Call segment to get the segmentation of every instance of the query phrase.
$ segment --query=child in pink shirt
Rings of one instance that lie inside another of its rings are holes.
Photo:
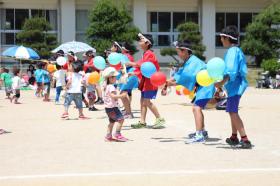
[[[105,107],[105,110],[109,118],[109,124],[107,130],[107,134],[104,140],[109,142],[114,141],[124,142],[128,141],[128,139],[122,136],[121,132],[122,126],[124,122],[124,118],[119,108],[118,103],[118,99],[120,99],[127,95],[123,94],[119,95],[115,86],[114,85],[116,82],[116,77],[118,73],[114,68],[110,67],[106,68],[103,73],[105,79],[106,85],[104,88],[104,94],[103,98]],[[116,122],[118,122],[118,124],[116,128],[116,132],[113,138],[112,135],[113,128]]]

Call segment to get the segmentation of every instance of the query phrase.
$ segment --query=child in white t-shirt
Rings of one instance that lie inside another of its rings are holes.
[[[15,69],[13,73],[14,73],[14,77],[12,79],[12,85],[13,95],[14,93],[13,97],[10,98],[11,104],[14,101],[15,104],[20,104],[20,102],[18,102],[18,100],[20,97],[21,80],[22,79],[18,76],[20,76],[20,71],[19,69]]]
[[[124,142],[128,141],[128,139],[122,136],[121,132],[122,126],[124,122],[124,118],[119,108],[118,103],[118,99],[120,99],[128,95],[126,94],[117,94],[117,90],[114,84],[116,83],[116,77],[118,73],[114,68],[110,67],[109,66],[106,70],[105,68],[104,75],[103,73],[106,83],[106,84],[104,88],[104,94],[103,98],[105,107],[105,110],[109,118],[109,124],[107,130],[107,134],[105,138],[105,141],[111,142],[112,141],[117,141]],[[114,125],[117,121],[119,123],[118,124],[116,128],[116,132],[113,139],[112,134],[112,133]]]
[[[69,107],[72,101],[74,101],[77,109],[79,110],[79,119],[88,119],[88,118],[84,116],[83,111],[82,96],[82,92],[81,87],[84,83],[82,75],[78,72],[80,72],[82,68],[82,62],[78,61],[72,64],[72,66],[73,72],[69,72],[67,79],[68,81],[66,86],[67,92],[64,105],[65,111],[62,116],[63,119],[67,119],[69,118],[69,114],[68,113]]]
[[[56,87],[56,92],[55,103],[58,104],[59,104],[59,100],[61,92],[65,86],[66,84],[66,71],[62,69],[60,65],[56,65],[57,71],[53,74],[55,75],[53,75]]]

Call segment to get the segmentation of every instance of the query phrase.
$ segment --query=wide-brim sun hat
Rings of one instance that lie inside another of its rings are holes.
[[[115,68],[111,67],[107,67],[103,72],[104,73],[102,73],[104,78],[113,77],[118,76],[119,75],[119,71],[118,73],[117,70]]]

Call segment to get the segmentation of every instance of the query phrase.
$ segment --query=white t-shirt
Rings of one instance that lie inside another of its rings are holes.
[[[61,69],[62,70],[59,70],[54,73],[54,77],[56,80],[56,85],[57,87],[61,86],[65,86],[66,84],[66,80],[65,82],[66,76],[66,71]]]
[[[116,90],[115,86],[110,84],[111,85],[107,85],[105,90],[103,99],[104,101],[105,108],[111,108],[118,107],[118,101],[110,96],[111,94],[111,92],[116,92]]]
[[[12,88],[15,90],[20,89],[21,81],[20,77],[16,76],[15,75],[12,79]]]
[[[70,93],[82,93],[81,87],[82,85],[83,78],[81,74],[77,73],[70,73],[67,79],[71,82],[70,86],[67,92]]]

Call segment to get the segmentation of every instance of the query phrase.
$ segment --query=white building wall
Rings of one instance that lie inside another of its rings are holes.
[[[201,27],[203,39],[203,43],[206,47],[206,50],[204,54],[205,54],[206,60],[208,60],[214,57],[215,57],[215,25],[216,11],[216,7],[215,0],[202,0],[201,5]]]

